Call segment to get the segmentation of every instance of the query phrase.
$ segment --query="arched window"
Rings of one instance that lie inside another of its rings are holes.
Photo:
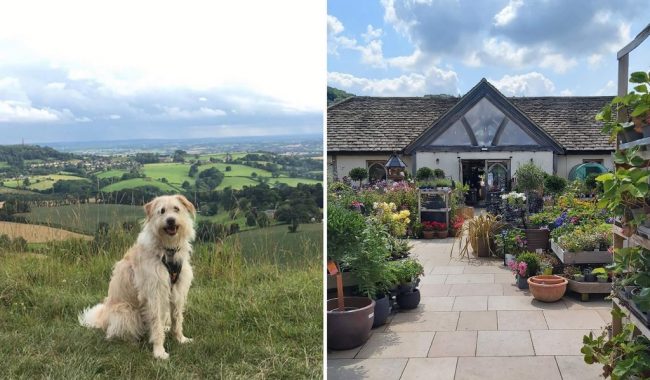
[[[369,179],[370,182],[374,182],[384,180],[387,178],[387,173],[385,167],[385,161],[368,161],[367,163],[368,167]]]

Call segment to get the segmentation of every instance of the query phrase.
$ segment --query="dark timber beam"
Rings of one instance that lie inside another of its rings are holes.
[[[461,121],[470,139],[473,146],[478,146],[478,143],[473,131],[470,126],[465,117],[466,116],[461,116]]]
[[[504,117],[500,123],[498,127],[494,137],[491,143],[491,146],[496,146],[498,143],[501,135],[508,121],[508,119],[504,114]]]

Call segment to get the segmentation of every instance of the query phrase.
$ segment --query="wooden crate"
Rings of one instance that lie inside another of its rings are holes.
[[[581,301],[589,301],[589,294],[607,294],[611,293],[612,287],[612,283],[608,282],[604,283],[592,282],[581,282],[570,279],[568,279],[568,284],[567,289],[581,294]]]
[[[607,264],[613,262],[613,258],[611,253],[607,251],[594,251],[572,252],[565,251],[558,243],[552,240],[551,243],[551,248],[562,263],[567,264]]]

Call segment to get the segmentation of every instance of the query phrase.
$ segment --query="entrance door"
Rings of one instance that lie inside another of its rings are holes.
[[[493,192],[498,191],[505,192],[510,190],[510,160],[486,160],[487,183],[486,184],[489,192]]]

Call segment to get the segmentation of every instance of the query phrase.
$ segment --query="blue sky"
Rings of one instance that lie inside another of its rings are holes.
[[[543,0],[480,0],[360,0],[356,1],[328,0],[328,44],[327,79],[328,85],[359,95],[384,96],[421,96],[427,94],[463,95],[484,77],[507,96],[571,96],[612,95],[616,93],[617,64],[616,52],[634,38],[648,23],[647,1],[641,0]],[[630,72],[650,69],[650,39],[630,54]]]
[[[0,144],[70,141],[216,137],[273,135],[322,134],[326,64],[325,1],[307,2],[301,0],[213,2],[194,0],[180,2],[134,1],[119,0],[101,3],[77,0],[45,1],[20,0],[4,4],[0,16]]]

